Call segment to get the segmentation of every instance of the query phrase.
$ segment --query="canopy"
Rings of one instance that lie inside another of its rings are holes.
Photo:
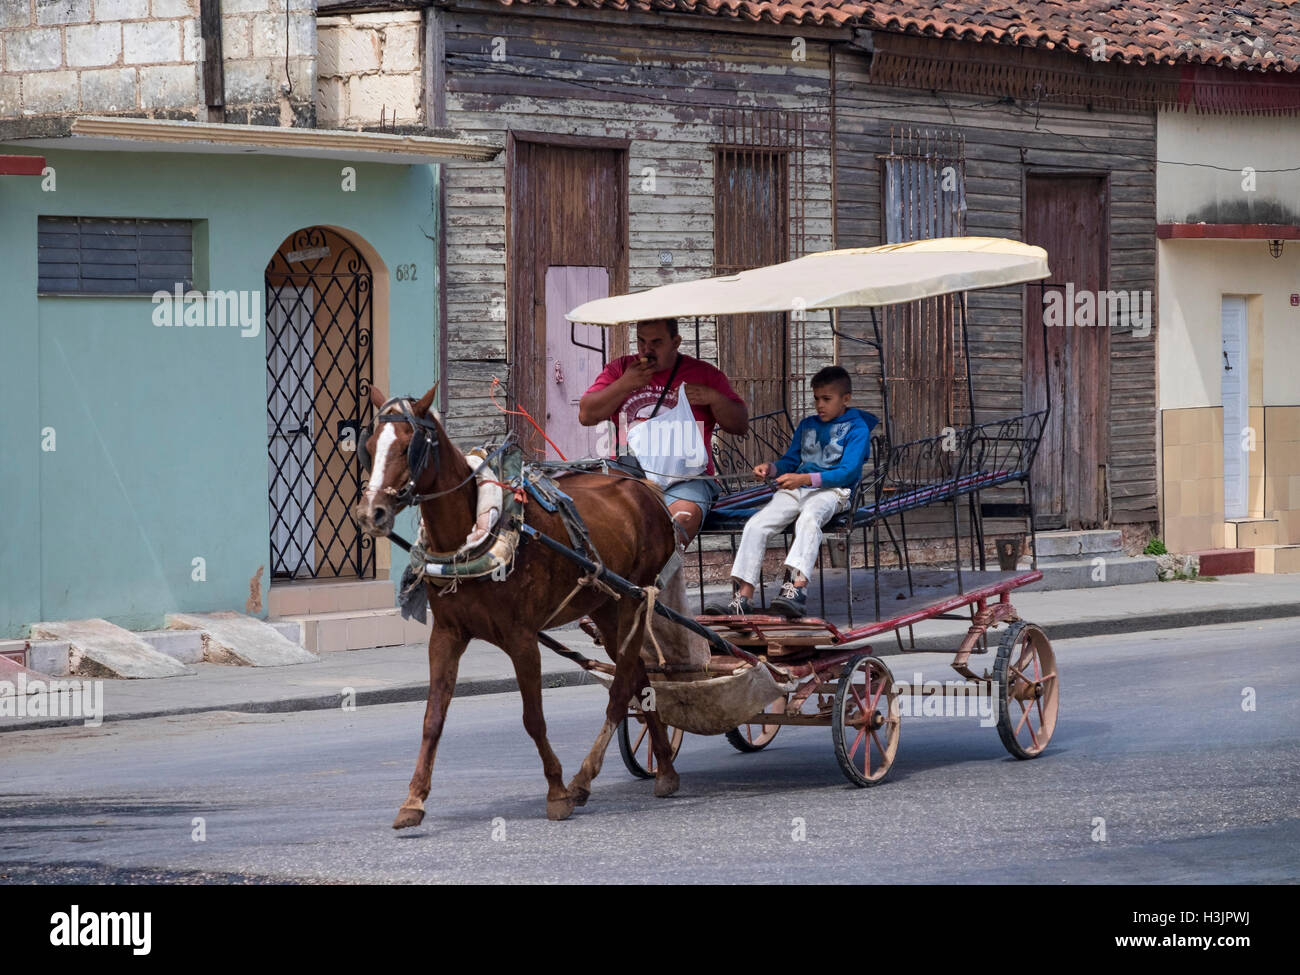
[[[804,311],[859,306],[885,306],[966,290],[1001,287],[1044,278],[1050,274],[1045,249],[1004,238],[962,237],[932,239],[866,248],[820,252],[787,262],[729,275],[666,285],[637,293],[594,300],[569,311],[566,319],[599,326],[661,318],[772,312]]]

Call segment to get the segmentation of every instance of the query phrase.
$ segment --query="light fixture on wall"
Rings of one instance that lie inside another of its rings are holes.
[[[1269,253],[1275,259],[1279,259],[1283,251],[1284,241],[1280,239],[1273,239],[1268,241]]]

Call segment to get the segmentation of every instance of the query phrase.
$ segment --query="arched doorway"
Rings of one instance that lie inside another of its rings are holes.
[[[373,366],[373,276],[368,263],[355,245],[333,229],[314,227],[300,230],[286,238],[265,270],[271,579],[375,578],[375,553],[372,540],[358,529],[352,511],[363,485],[355,450],[357,433],[368,418]]]

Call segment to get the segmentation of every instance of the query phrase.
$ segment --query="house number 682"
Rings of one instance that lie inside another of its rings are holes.
[[[397,281],[411,281],[416,280],[416,264],[407,264],[397,265],[395,269],[395,276]]]

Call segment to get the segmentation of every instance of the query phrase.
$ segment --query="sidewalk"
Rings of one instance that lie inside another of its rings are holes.
[[[248,668],[195,663],[196,675],[153,680],[104,682],[104,721],[113,721],[217,711],[270,713],[339,708],[350,691],[357,706],[425,700],[427,688],[427,660],[424,646],[409,646],[324,654],[318,663],[276,668]],[[1013,592],[1012,599],[1023,618],[1041,625],[1053,640],[1300,616],[1300,575],[1239,575],[1208,581],[1154,583],[1075,590]],[[516,691],[511,660],[497,648],[475,640],[462,658],[456,692],[458,696]],[[915,626],[917,648],[953,649],[967,628],[961,621],[933,621]],[[595,682],[574,664],[542,648],[544,688]],[[80,718],[0,717],[0,732],[83,724]],[[580,630],[570,627],[554,634],[569,647],[595,659],[608,659]],[[887,633],[875,642],[874,651],[881,655],[897,654],[898,646]],[[892,615],[887,605],[881,613]]]

